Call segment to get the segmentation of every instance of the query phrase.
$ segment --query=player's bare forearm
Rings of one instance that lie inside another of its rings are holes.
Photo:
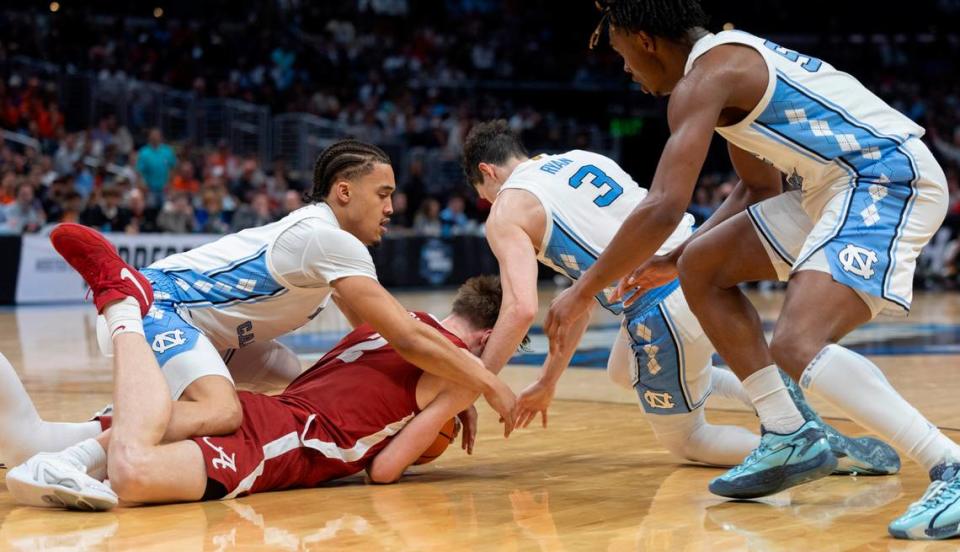
[[[483,363],[471,353],[457,347],[431,327],[414,319],[410,319],[412,323],[405,338],[391,341],[396,351],[404,358],[427,372],[476,392],[485,394],[491,391],[496,384],[496,376],[485,368]]]
[[[516,351],[533,322],[538,309],[537,281],[538,261],[530,236],[510,218],[521,216],[510,212],[509,207],[522,208],[524,205],[510,205],[509,202],[527,198],[508,195],[498,201],[486,225],[488,243],[498,260],[502,292],[500,313],[485,348],[482,358],[486,367],[498,374]]]
[[[404,307],[375,280],[360,275],[338,279],[334,284],[344,304],[359,317],[368,323],[389,342],[402,357],[425,371],[464,386],[472,390],[486,394],[497,386],[496,376],[486,370],[478,358],[454,345],[437,330],[422,322],[411,317]]]
[[[578,293],[584,297],[595,295],[653,256],[675,229],[684,214],[684,207],[672,207],[650,194],[641,202],[627,218],[610,243],[595,263],[575,284]]]
[[[372,483],[383,484],[393,483],[400,479],[403,473],[432,443],[446,421],[471,404],[476,396],[463,390],[443,391],[406,425],[400,432],[375,458],[367,470],[369,479]]]
[[[485,367],[497,375],[517,351],[532,323],[533,317],[509,307],[501,310],[499,317],[484,349],[482,359]]]
[[[588,326],[591,318],[590,314],[578,319],[571,331],[571,339],[566,342],[562,350],[550,352],[544,364],[540,379],[544,383],[550,385],[555,385],[565,370],[569,365],[578,345]]]

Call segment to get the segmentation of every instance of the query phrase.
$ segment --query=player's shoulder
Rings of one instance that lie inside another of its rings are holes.
[[[316,240],[323,245],[325,249],[330,247],[362,249],[366,252],[366,247],[356,236],[341,228],[329,207],[324,204],[311,204],[303,207],[289,214],[278,222],[285,223],[288,227],[283,233],[291,233],[301,237],[305,240]]]

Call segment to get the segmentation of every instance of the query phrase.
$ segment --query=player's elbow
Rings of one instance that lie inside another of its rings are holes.
[[[218,414],[216,422],[217,426],[215,435],[229,434],[238,430],[242,424],[243,420],[243,414],[242,407],[237,396],[232,400],[227,403],[222,411]]]
[[[674,200],[668,197],[663,196],[655,199],[649,213],[643,216],[650,218],[657,228],[669,229],[672,231],[682,220],[685,213],[685,207]]]
[[[387,466],[385,462],[379,463],[375,461],[368,470],[368,477],[370,482],[376,484],[392,484],[398,482],[402,475],[403,470],[398,470],[391,466]]]
[[[521,326],[528,329],[533,323],[538,311],[538,306],[535,302],[525,301],[517,301],[510,306],[505,312],[517,326]]]

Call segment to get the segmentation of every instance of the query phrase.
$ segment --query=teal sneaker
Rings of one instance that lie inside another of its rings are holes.
[[[899,472],[901,465],[900,457],[895,449],[881,440],[871,437],[862,437],[854,438],[846,436],[822,420],[806,401],[803,392],[793,379],[781,370],[781,376],[793,400],[805,421],[815,421],[824,431],[831,449],[839,464],[833,473],[843,475],[891,475]]]
[[[837,467],[837,460],[831,451],[824,432],[816,422],[808,421],[793,433],[782,435],[762,429],[761,444],[740,464],[710,482],[709,489],[712,493],[729,498],[746,499],[771,495],[791,487],[827,476]]]
[[[889,524],[888,531],[894,538],[917,540],[940,540],[960,535],[960,464],[944,462],[934,467],[930,472],[931,483],[924,495],[909,507],[906,512]]]

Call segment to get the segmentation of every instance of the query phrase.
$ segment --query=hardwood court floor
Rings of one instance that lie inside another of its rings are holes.
[[[0,550],[138,550],[331,549],[392,550],[808,550],[957,550],[960,542],[912,543],[890,539],[885,525],[923,492],[928,481],[920,469],[906,460],[902,474],[890,478],[833,477],[754,502],[728,502],[707,492],[706,485],[720,470],[682,464],[657,444],[630,392],[614,389],[600,369],[572,369],[563,381],[560,396],[591,399],[555,401],[548,429],[530,428],[502,440],[493,412],[480,402],[481,434],[473,457],[453,448],[432,464],[412,469],[402,483],[391,486],[366,486],[357,476],[317,489],[262,494],[232,501],[155,507],[91,514],[17,507],[0,488]],[[83,419],[110,399],[109,365],[96,354],[90,306],[25,308],[0,313],[0,350],[15,364],[43,416],[61,420]],[[960,321],[960,295],[921,296],[907,326],[901,321],[881,322],[865,333],[876,337],[876,360],[896,387],[938,425],[960,428],[960,408],[955,400],[960,356],[943,353],[944,330]],[[719,401],[707,416],[713,421],[755,427],[753,414]],[[400,299],[409,307],[444,313],[450,294],[406,294]],[[324,313],[304,334],[341,331],[346,327],[335,313]],[[537,376],[536,367],[512,366],[504,373],[517,390]],[[780,296],[754,296],[766,319],[775,315]],[[615,319],[598,315],[594,326],[602,329]],[[836,421],[842,431],[860,432],[851,422]],[[891,356],[888,351],[911,350],[911,354]],[[894,344],[914,343],[897,350]],[[960,432],[947,431],[958,440]]]

